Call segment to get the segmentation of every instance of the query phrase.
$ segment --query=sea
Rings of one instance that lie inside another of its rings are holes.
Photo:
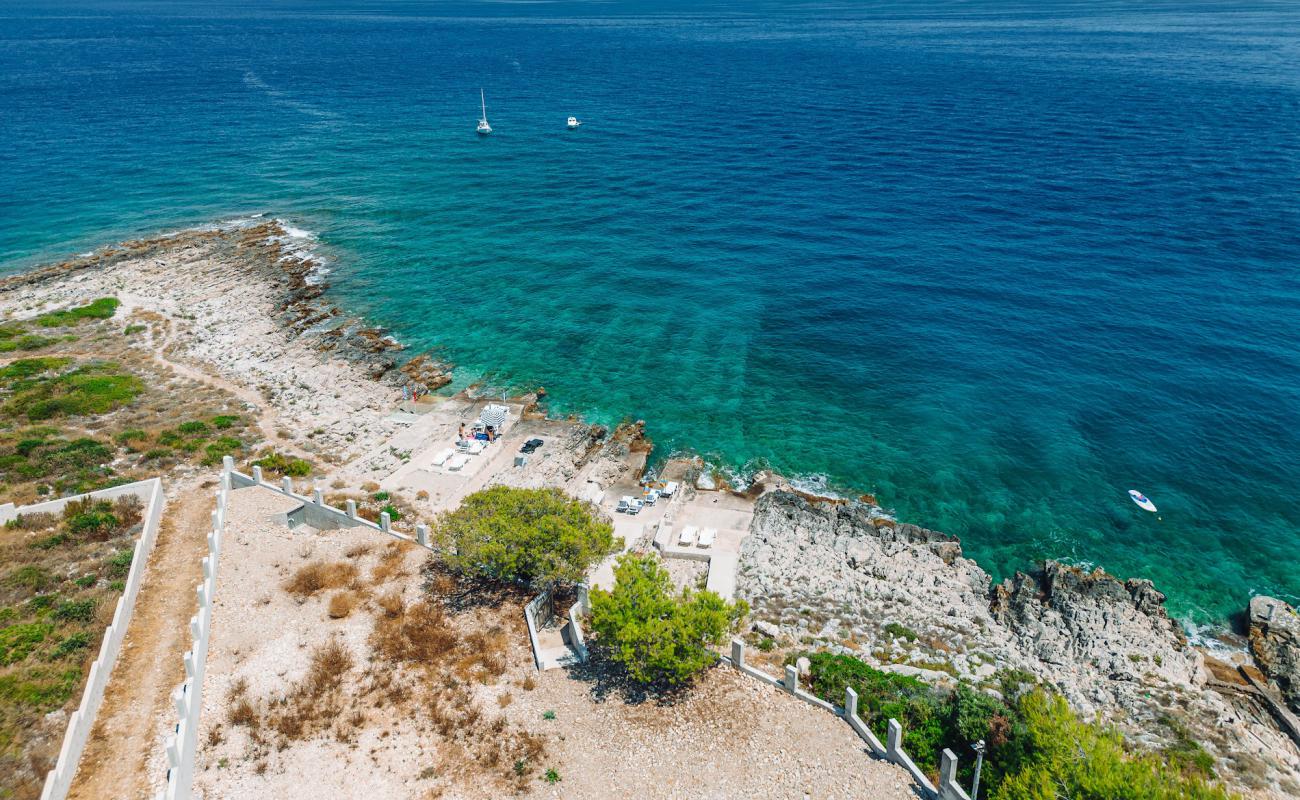
[[[480,381],[494,392],[546,388],[553,412],[605,423],[644,418],[658,455],[697,454],[734,484],[772,468],[822,493],[871,494],[901,519],[959,536],[967,553],[1000,579],[1048,558],[1154,581],[1189,628],[1223,626],[1257,592],[1300,601],[1300,3],[1121,0],[538,2],[7,0],[0,8],[0,272],[10,273],[130,237],[258,215],[282,219],[325,260],[332,299],[407,343],[457,364],[457,387]],[[482,89],[493,134],[475,135]],[[1127,490],[1143,491],[1160,511],[1138,509]]]

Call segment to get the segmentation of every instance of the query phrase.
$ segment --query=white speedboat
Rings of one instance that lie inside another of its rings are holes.
[[[575,129],[583,123],[576,118],[577,117],[571,116],[567,118],[567,127],[570,129]]]
[[[1154,512],[1158,510],[1154,503],[1143,494],[1135,489],[1132,489],[1127,492],[1135,504],[1147,511]]]
[[[485,105],[485,96],[481,88],[481,104],[482,116],[478,121],[476,130],[479,135],[486,135],[492,133],[492,129],[487,119]]]

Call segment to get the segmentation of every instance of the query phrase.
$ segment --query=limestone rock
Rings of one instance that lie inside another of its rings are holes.
[[[1264,596],[1257,596],[1251,599],[1249,606],[1249,639],[1251,652],[1260,668],[1269,679],[1276,683],[1288,705],[1295,711],[1300,712],[1300,618],[1294,608],[1281,600]]]

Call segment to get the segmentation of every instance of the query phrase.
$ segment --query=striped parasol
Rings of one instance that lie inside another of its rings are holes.
[[[509,415],[509,409],[506,405],[489,404],[483,408],[478,419],[485,425],[499,429],[504,423]]]

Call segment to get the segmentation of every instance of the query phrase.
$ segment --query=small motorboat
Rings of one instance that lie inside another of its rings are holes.
[[[567,118],[567,127],[570,129],[575,129],[583,124],[575,116],[571,116]]]
[[[1156,512],[1157,508],[1153,502],[1142,493],[1134,489],[1130,489],[1128,493],[1133,502],[1141,508],[1150,512]]]

